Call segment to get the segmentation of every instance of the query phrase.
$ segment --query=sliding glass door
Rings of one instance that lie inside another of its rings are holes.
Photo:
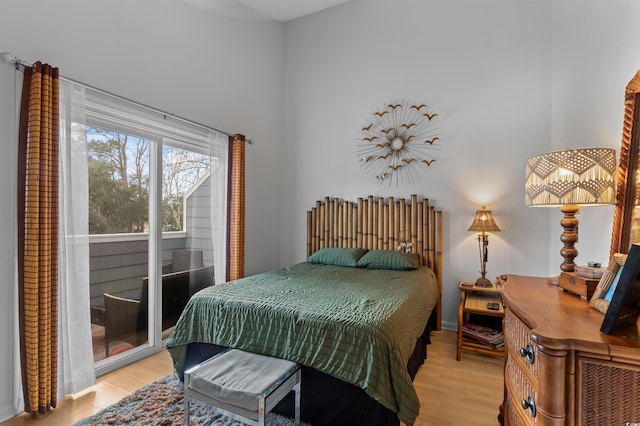
[[[91,323],[94,357],[98,374],[160,350],[162,341],[167,338],[190,297],[196,292],[214,282],[214,246],[212,242],[212,194],[217,186],[211,183],[211,157],[208,131],[193,129],[181,123],[171,123],[149,111],[100,93],[88,93],[86,134],[88,159],[90,291]]]

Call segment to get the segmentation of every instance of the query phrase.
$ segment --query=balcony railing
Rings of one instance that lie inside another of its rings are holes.
[[[103,306],[103,294],[106,293],[125,298],[140,296],[143,278],[148,276],[148,257],[149,250],[147,233],[133,233],[131,234],[121,234],[91,235],[89,241],[90,263],[90,297],[92,306]],[[163,268],[171,267],[174,250],[186,250],[187,236],[186,232],[168,232],[163,234],[162,251],[162,262]]]

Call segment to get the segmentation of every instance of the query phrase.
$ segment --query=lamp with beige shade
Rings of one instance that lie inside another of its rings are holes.
[[[485,205],[481,210],[477,210],[473,222],[467,231],[479,232],[478,239],[481,267],[481,277],[476,280],[476,285],[482,287],[491,287],[491,282],[486,277],[486,263],[488,259],[488,234],[485,232],[499,232],[500,230],[493,217],[491,210],[487,210]]]
[[[574,259],[579,254],[575,246],[578,240],[578,220],[576,216],[581,206],[613,205],[615,198],[615,186],[614,177],[616,169],[615,150],[604,148],[582,148],[555,151],[529,158],[526,164],[525,177],[526,205],[538,207],[558,207],[565,214],[560,223],[564,230],[560,238],[564,245],[560,252],[564,260],[560,267],[563,272],[573,272],[575,266]]]

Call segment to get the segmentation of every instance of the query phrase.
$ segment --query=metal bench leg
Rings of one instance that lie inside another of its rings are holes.
[[[298,426],[300,425],[301,417],[300,413],[301,407],[301,370],[299,370],[295,373],[296,375],[296,380],[297,384],[293,388],[295,395],[295,425]]]
[[[190,422],[189,418],[189,414],[190,404],[188,399],[186,398],[184,398],[184,426],[189,426],[189,422]]]
[[[259,398],[258,415],[258,426],[265,426],[266,422],[266,417],[265,396],[260,394]]]

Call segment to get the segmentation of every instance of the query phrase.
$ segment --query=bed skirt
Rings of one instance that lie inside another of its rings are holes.
[[[356,425],[379,426],[398,426],[400,422],[395,413],[380,404],[372,398],[361,388],[333,377],[310,367],[302,366],[301,395],[301,414],[302,420],[315,426],[352,426]],[[435,312],[433,312],[422,335],[416,343],[413,354],[408,361],[407,368],[412,380],[427,357],[427,346],[430,342],[430,331],[435,330]],[[187,348],[187,352],[184,366],[185,370],[213,356],[226,348],[222,346],[205,343],[190,343]],[[294,418],[294,394],[290,394],[277,405],[273,411],[291,418]],[[180,372],[181,380],[184,372]]]

